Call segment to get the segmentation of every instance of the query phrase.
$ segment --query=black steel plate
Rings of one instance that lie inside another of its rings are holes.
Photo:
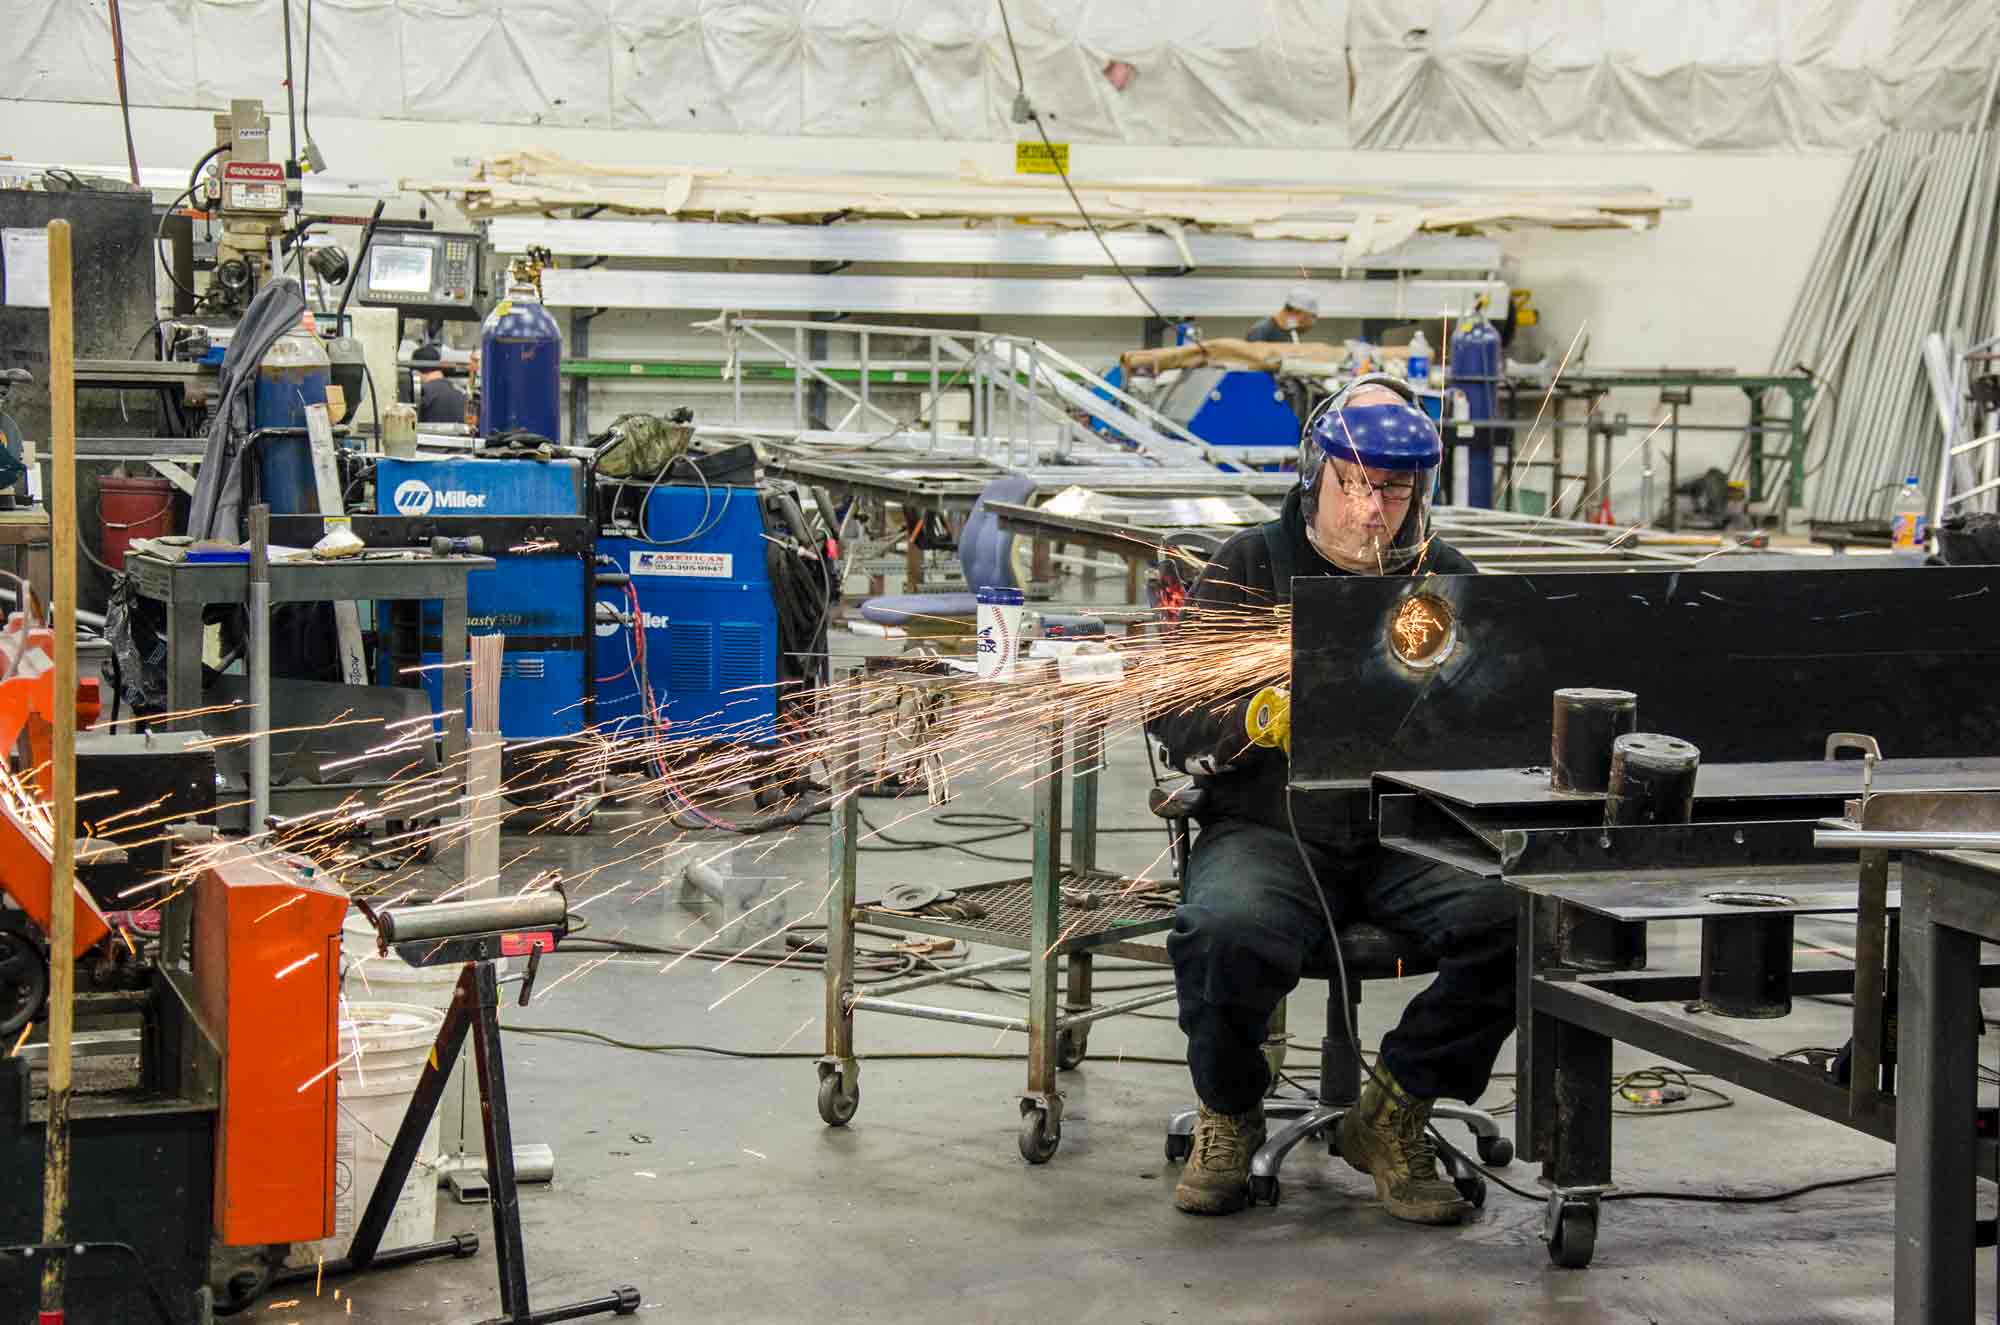
[[[1705,763],[1819,759],[1827,732],[1842,730],[1877,734],[1890,756],[1981,756],[2000,752],[2000,639],[2000,566],[1855,571],[1701,572],[1566,575],[1303,578],[1294,584],[1292,779],[1303,788],[1350,786],[1383,769],[1506,769],[1547,763],[1552,691],[1567,685],[1629,689],[1639,695],[1639,727],[1687,739],[1701,748]],[[1404,599],[1420,591],[1441,597],[1456,616],[1457,642],[1442,665],[1415,671],[1397,661],[1388,649],[1388,624]]]
[[[1830,864],[1677,871],[1588,873],[1509,877],[1505,886],[1561,900],[1616,919],[1647,921],[1714,916],[1757,916],[1779,914],[1852,913],[1858,909],[1858,878],[1855,864]],[[1790,900],[1783,906],[1741,906],[1711,900],[1711,895],[1732,893],[1775,894]],[[1900,907],[1900,872],[1892,861],[1887,905],[1892,910]]]
[[[1602,794],[1559,792],[1549,788],[1547,767],[1386,771],[1376,775],[1377,795],[1390,788],[1402,788],[1475,809],[1570,807],[1579,819],[1601,818]],[[1703,817],[1703,803],[1775,801],[1820,802],[1859,797],[1863,770],[1859,761],[1802,760],[1739,764],[1704,764],[1698,772],[1695,792],[1697,817]],[[1875,792],[1954,792],[2000,790],[2000,757],[1884,760],[1876,765]]]

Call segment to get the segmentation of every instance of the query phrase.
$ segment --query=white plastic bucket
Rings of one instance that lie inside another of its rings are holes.
[[[378,956],[376,932],[366,918],[356,911],[348,916],[343,927],[344,994],[350,1001],[406,1004],[442,1010],[450,1004],[462,968],[457,964],[423,967],[411,966],[393,951]]]
[[[349,1002],[341,1027],[342,1049],[351,1054],[359,1044],[359,1061],[344,1061],[338,1072],[334,1211],[335,1235],[319,1244],[316,1253],[330,1259],[345,1255],[354,1231],[366,1209],[423,1072],[443,1017],[437,1009],[405,1004]],[[435,1240],[437,1195],[436,1166],[440,1157],[438,1116],[434,1113],[418,1156],[405,1181],[379,1246],[386,1250]]]

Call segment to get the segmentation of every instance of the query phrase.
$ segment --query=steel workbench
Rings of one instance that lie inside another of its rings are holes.
[[[1060,1143],[1063,1099],[1056,1073],[1077,1066],[1085,1057],[1089,1027],[1098,1020],[1166,1002],[1176,996],[1170,988],[1104,1006],[1092,1006],[1092,960],[1099,953],[1163,961],[1163,948],[1130,941],[1171,927],[1175,912],[1152,885],[1096,867],[1098,796],[1104,757],[1105,719],[1086,700],[1036,722],[1032,873],[1027,877],[956,889],[956,898],[977,903],[979,919],[954,918],[857,901],[861,732],[861,695],[851,684],[834,721],[848,736],[833,757],[826,984],[825,1054],[818,1062],[820,1115],[829,1126],[844,1126],[860,1103],[853,1020],[857,1012],[872,1012],[1027,1033],[1027,1080],[1021,1099],[1020,1153],[1031,1164],[1047,1163]],[[855,983],[855,925],[871,924],[1009,949],[1012,954],[867,986]],[[1026,967],[1031,988],[1025,1017],[900,1001],[894,996],[980,974]],[[916,687],[954,689],[1010,684],[905,672],[897,677]],[[1071,780],[1069,852],[1064,854],[1065,776]],[[1013,683],[1054,690],[1058,682],[1030,674]]]
[[[1902,926],[1898,971],[1900,1004],[1899,1056],[1902,1064],[1895,1110],[1896,1169],[1895,1318],[1901,1323],[1970,1321],[1975,1308],[1975,1189],[1978,1178],[1995,1178],[1991,1154],[1974,1139],[1978,1100],[1978,1040],[1983,1028],[1979,999],[1981,942],[2000,943],[2000,853],[1962,851],[1916,851],[1903,859]]]
[[[273,560],[269,566],[270,604],[333,601],[438,601],[441,607],[440,672],[445,767],[462,780],[466,734],[467,656],[467,581],[471,572],[493,568],[493,558],[481,556],[366,555],[338,560]],[[202,705],[203,612],[211,604],[246,604],[250,574],[248,564],[175,562],[138,552],[127,556],[126,568],[141,595],[164,604],[167,612],[169,725],[186,730],[200,725],[197,719],[182,716]],[[269,714],[252,713],[252,732],[265,734],[252,743],[252,762],[263,759],[267,783]],[[269,677],[251,678],[252,694],[269,694]],[[269,619],[249,623],[251,631],[269,631]]]

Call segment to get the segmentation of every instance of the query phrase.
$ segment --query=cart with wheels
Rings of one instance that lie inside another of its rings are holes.
[[[857,901],[861,730],[859,690],[850,685],[833,720],[848,737],[833,758],[824,1055],[818,1061],[818,1111],[827,1126],[845,1126],[860,1107],[859,1066],[853,1040],[855,1013],[872,1012],[1020,1032],[1028,1036],[1027,1079],[1020,1101],[1019,1150],[1029,1164],[1047,1163],[1061,1143],[1063,1099],[1056,1075],[1085,1061],[1090,1027],[1102,1019],[1172,1000],[1171,988],[1111,1004],[1092,1005],[1092,958],[1102,953],[1163,962],[1164,949],[1132,941],[1165,930],[1174,922],[1170,885],[1101,871],[1095,865],[1099,784],[1104,754],[1105,716],[1086,701],[1036,720],[1032,874],[955,890],[951,915]],[[1002,956],[862,987],[855,983],[855,925],[872,924],[1010,950]],[[906,1001],[898,996],[970,976],[1026,967],[1030,979],[1025,1017]],[[993,684],[943,676],[912,675],[909,684],[928,687]],[[1068,858],[1064,854],[1065,809],[1071,817]],[[1066,808],[1064,780],[1072,783]]]

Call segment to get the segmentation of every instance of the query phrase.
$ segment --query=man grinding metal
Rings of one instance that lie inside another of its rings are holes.
[[[1148,729],[1171,763],[1205,791],[1182,900],[1168,944],[1200,1115],[1174,1203],[1190,1213],[1223,1214],[1246,1206],[1251,1157],[1265,1139],[1264,1100],[1272,1079],[1263,1051],[1268,1022],[1308,965],[1332,964],[1331,924],[1365,920],[1416,942],[1435,958],[1438,972],[1385,1037],[1359,1101],[1337,1128],[1336,1147],[1353,1167],[1372,1176],[1382,1204],[1398,1219],[1427,1224],[1458,1223],[1471,1208],[1440,1168],[1427,1124],[1437,1098],[1474,1101],[1486,1088],[1498,1052],[1514,1025],[1514,908],[1505,890],[1459,869],[1393,853],[1376,842],[1372,827],[1321,823],[1308,797],[1288,807],[1288,756],[1280,749],[1251,742],[1246,729],[1254,694],[1153,718]],[[1472,573],[1468,559],[1429,535],[1430,496],[1442,452],[1438,430],[1402,382],[1373,375],[1353,381],[1317,411],[1300,441],[1299,478],[1276,521],[1239,533],[1221,548],[1190,594],[1179,629],[1254,629],[1255,611],[1290,600],[1293,576]],[[1339,722],[1339,714],[1314,714],[1313,721]]]

